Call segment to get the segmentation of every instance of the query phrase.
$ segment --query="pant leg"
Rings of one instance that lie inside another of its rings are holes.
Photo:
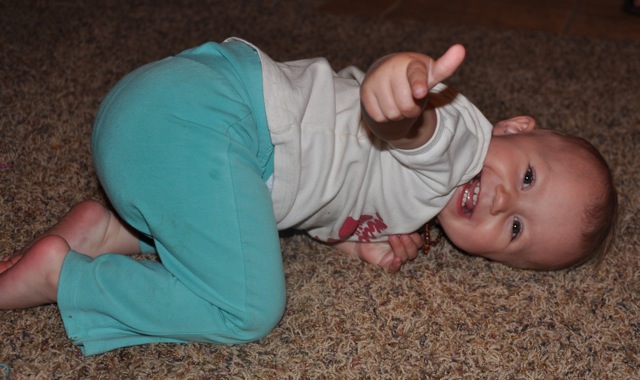
[[[242,343],[262,338],[277,324],[284,310],[285,290],[278,235],[269,192],[263,178],[265,163],[257,159],[264,143],[258,137],[256,117],[232,69],[222,57],[205,65],[190,59],[171,58],[138,70],[116,87],[104,104],[97,119],[93,146],[97,172],[105,190],[116,210],[129,224],[153,240],[160,262],[138,261],[126,256],[107,254],[94,259],[71,251],[65,260],[59,284],[59,306],[68,334],[87,356],[123,346],[156,342],[192,341],[222,343]]]

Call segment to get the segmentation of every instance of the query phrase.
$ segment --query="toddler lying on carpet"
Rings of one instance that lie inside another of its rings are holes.
[[[536,128],[533,118],[521,115],[492,125],[470,101],[442,84],[464,60],[464,47],[455,44],[438,61],[419,53],[398,53],[381,58],[365,74],[352,66],[336,73],[324,58],[279,63],[246,41],[231,39],[221,44],[209,43],[139,68],[119,82],[105,99],[95,121],[92,144],[95,168],[114,211],[92,200],[78,204],[52,228],[26,248],[0,262],[0,309],[24,308],[57,302],[68,336],[87,356],[126,346],[156,342],[244,343],[264,337],[278,324],[285,306],[285,285],[278,230],[294,228],[390,271],[397,271],[406,262],[415,258],[423,243],[418,228],[435,219],[452,243],[466,252],[520,268],[550,270],[574,266],[602,254],[610,238],[616,211],[616,196],[609,169],[600,154],[586,140]],[[135,260],[129,256],[138,253],[158,254],[159,260]]]

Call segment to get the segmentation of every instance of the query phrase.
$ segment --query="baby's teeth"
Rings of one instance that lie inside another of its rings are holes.
[[[465,206],[469,196],[469,189],[465,189],[463,195],[461,204],[463,207]]]
[[[473,201],[473,205],[475,206],[477,204],[479,192],[480,192],[480,188],[479,184],[474,188]]]

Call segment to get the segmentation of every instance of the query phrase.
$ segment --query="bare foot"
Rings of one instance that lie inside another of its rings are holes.
[[[85,201],[76,205],[55,225],[44,234],[22,250],[11,256],[3,258],[0,262],[0,309],[27,308],[57,302],[58,281],[63,261],[70,249],[94,257],[107,253],[130,254],[140,253],[138,238],[115,214],[96,201]]]
[[[63,237],[72,249],[80,253],[95,257],[105,253],[131,254],[140,253],[138,239],[130,229],[115,214],[98,202],[89,200],[77,204],[54,226],[43,235],[57,235]]]
[[[43,237],[35,242],[24,252],[0,263],[0,309],[10,309],[27,308],[57,302],[58,281],[63,261],[70,248],[68,244],[62,237],[52,235]]]

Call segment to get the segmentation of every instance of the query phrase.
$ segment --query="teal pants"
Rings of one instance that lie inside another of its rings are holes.
[[[209,43],[138,69],[120,81],[103,102],[95,123],[92,144],[95,167],[102,185],[115,210],[131,227],[140,232],[142,251],[158,253],[159,260],[138,260],[124,255],[106,254],[94,259],[73,251],[69,252],[63,264],[59,285],[58,303],[67,334],[86,356],[121,347],[156,342],[179,342],[244,343],[262,338],[274,328],[283,314],[286,295],[279,240],[270,193],[264,182],[273,172],[273,150],[267,126],[262,91],[262,77],[257,52],[239,41],[221,44]]]

